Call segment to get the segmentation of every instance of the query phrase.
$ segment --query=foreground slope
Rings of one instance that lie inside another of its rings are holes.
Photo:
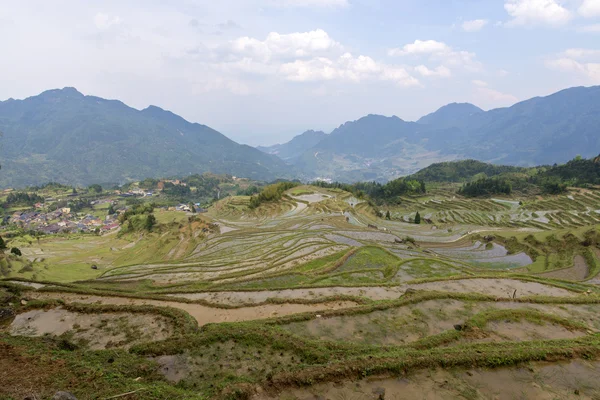
[[[289,169],[281,159],[263,153],[249,146],[238,144],[216,131],[206,126],[189,122],[172,113],[153,106],[141,111],[131,108],[118,101],[83,95],[73,88],[67,88],[60,90],[52,90],[24,100],[8,100],[0,103],[0,132],[2,132],[3,173],[0,179],[1,186],[21,186],[55,181],[72,184],[84,184],[108,182],[122,182],[149,177],[167,176],[205,172],[224,173],[245,177],[268,180],[283,176]]]
[[[406,195],[379,210],[367,199],[336,188],[297,186],[285,191],[278,200],[253,206],[249,196],[225,197],[200,216],[169,211],[156,212],[160,224],[152,233],[102,236],[48,237],[19,244],[31,268],[16,269],[18,256],[10,255],[13,266],[0,286],[0,397],[19,399],[26,397],[49,398],[58,390],[69,390],[82,399],[127,396],[140,399],[174,398],[199,399],[416,398],[435,391],[435,398],[595,398],[599,392],[600,328],[600,195],[591,189],[573,189],[566,195],[469,199],[461,196],[449,186],[412,196]],[[423,214],[423,225],[412,223],[416,210]],[[389,219],[379,218],[377,211],[389,211]],[[24,372],[37,379],[22,380]]]

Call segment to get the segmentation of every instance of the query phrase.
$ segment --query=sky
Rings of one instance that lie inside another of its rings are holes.
[[[101,1],[57,0],[0,0],[0,100],[31,97],[52,88],[75,87],[85,94],[120,100],[138,110],[153,104],[177,113],[190,121],[205,124],[239,142],[252,145],[281,143],[308,129],[330,131],[345,122],[370,114],[394,115],[412,121],[450,102],[470,102],[484,109],[504,107],[532,97],[547,95],[568,87],[600,84],[600,0],[168,0],[105,0]]]

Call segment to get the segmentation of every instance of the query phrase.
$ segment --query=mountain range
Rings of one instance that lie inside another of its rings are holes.
[[[283,144],[278,144],[270,146],[259,146],[256,148],[266,153],[275,155],[284,160],[292,162],[308,150],[320,143],[327,135],[327,134],[321,131],[308,130],[308,131],[296,136],[288,142]]]
[[[51,181],[79,185],[107,182],[119,183],[151,177],[179,176],[209,171],[268,181],[278,178],[298,178],[306,180],[325,178],[342,181],[387,180],[412,173],[436,162],[473,158],[487,162],[526,166],[566,162],[578,154],[588,158],[600,153],[600,86],[570,88],[545,97],[537,97],[508,107],[485,111],[469,103],[451,103],[411,123],[394,116],[369,115],[343,124],[328,134],[320,131],[307,131],[286,143],[255,148],[234,142],[210,127],[188,121],[154,105],[139,111],[119,101],[84,95],[73,88],[50,90],[23,100],[0,101],[1,162],[0,187],[34,185]]]
[[[72,87],[58,90],[50,90],[23,100],[9,100],[0,102],[0,121],[2,165],[0,176],[0,187],[34,185],[52,181],[77,185],[107,182],[118,183],[150,177],[180,176],[209,171],[265,180],[289,176],[290,167],[280,159],[249,146],[239,144],[207,126],[191,122],[153,105],[141,111],[130,107],[119,101],[84,95]]]
[[[395,116],[369,115],[354,121],[344,123],[302,154],[288,160],[307,176],[346,181],[371,180],[384,181],[415,172],[434,162],[473,158],[483,161],[520,166],[529,166],[565,162],[577,155],[592,157],[600,151],[600,86],[570,88],[545,97],[538,97],[518,103],[510,107],[485,111],[469,103],[455,103],[444,106],[414,122],[405,121]],[[285,147],[293,141],[279,146]]]

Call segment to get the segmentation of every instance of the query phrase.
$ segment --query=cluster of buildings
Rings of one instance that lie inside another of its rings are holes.
[[[40,232],[46,234],[50,234],[76,232],[108,232],[119,227],[119,222],[116,214],[107,216],[102,218],[89,214],[84,215],[80,214],[72,213],[69,208],[60,208],[54,211],[44,212],[39,210],[25,211],[18,211],[9,216],[5,217],[4,224],[14,224],[26,230],[31,230]]]

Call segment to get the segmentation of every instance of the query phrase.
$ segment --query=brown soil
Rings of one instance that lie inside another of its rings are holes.
[[[48,388],[53,388],[53,381],[52,376],[57,370],[66,368],[61,360],[52,360],[35,356],[29,356],[22,349],[0,342],[0,398],[5,399],[10,399],[37,398],[35,396],[43,396],[38,398],[50,398],[53,393],[48,392]]]
[[[177,308],[187,312],[198,321],[199,325],[204,325],[209,323],[232,322],[261,319],[306,312],[316,312],[326,310],[354,307],[357,303],[348,301],[339,301],[316,304],[270,304],[253,307],[247,307],[236,309],[223,309],[213,308],[201,305],[166,301],[133,299],[117,297],[83,295],[64,293],[57,293],[31,292],[28,297],[38,299],[60,299],[70,303],[86,303],[136,305],[148,305]]]

